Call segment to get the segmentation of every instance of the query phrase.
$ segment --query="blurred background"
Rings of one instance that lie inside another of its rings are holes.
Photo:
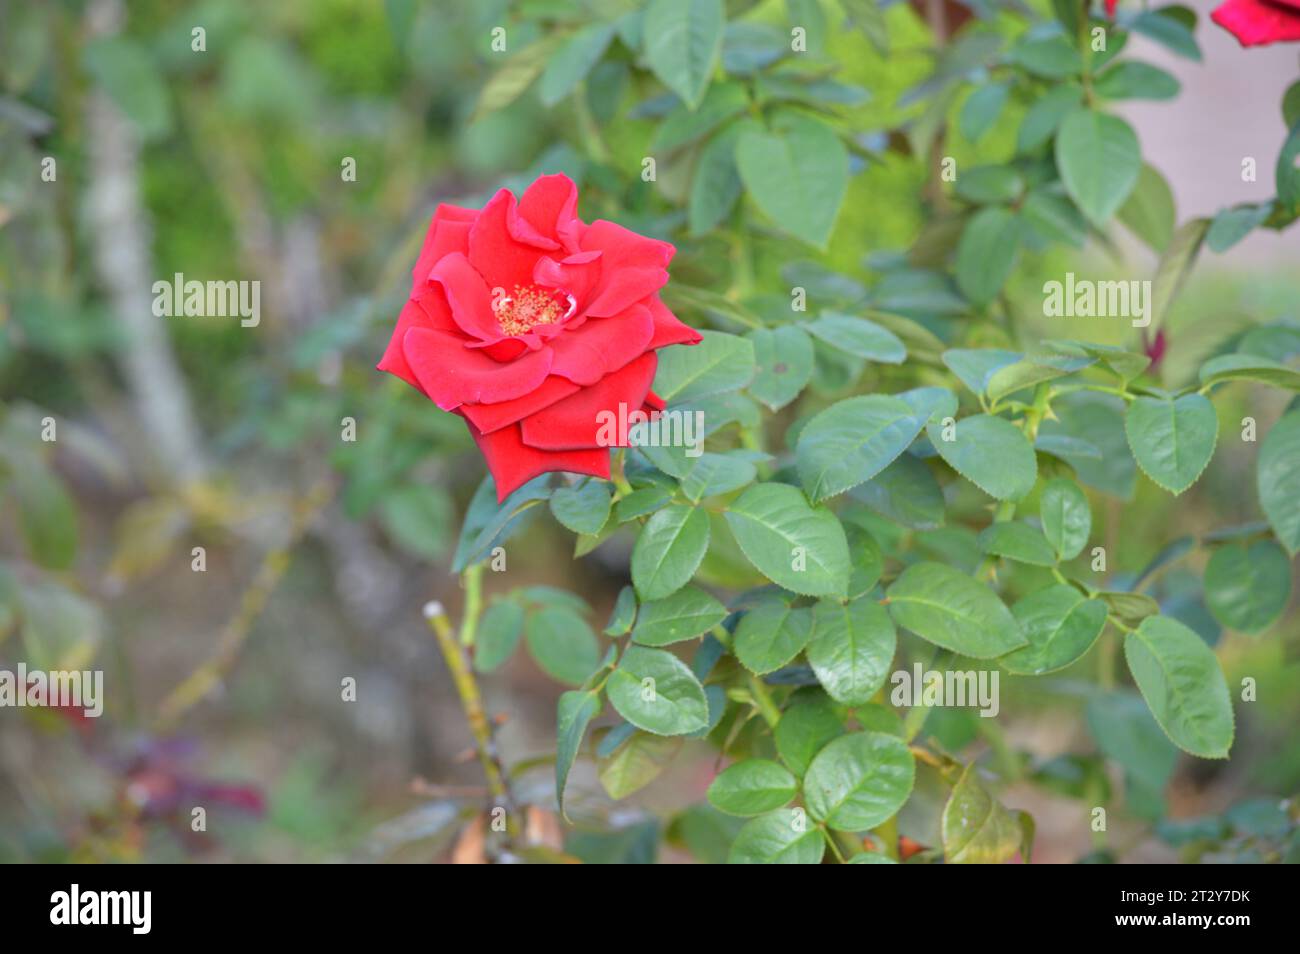
[[[475,115],[486,82],[500,69],[490,30],[504,24],[518,50],[553,26],[581,25],[591,12],[635,4],[485,0],[341,0],[272,4],[238,0],[0,0],[0,642],[0,664],[105,670],[106,713],[99,720],[61,711],[0,709],[0,861],[206,861],[477,860],[465,826],[483,804],[469,733],[420,607],[436,598],[456,613],[462,596],[450,566],[463,514],[484,472],[461,422],[374,369],[405,295],[407,276],[437,201],[477,205],[503,184],[517,190],[539,172],[565,171],[583,185],[582,214],[673,238],[673,197],[638,175],[654,129],[653,81],[614,61],[588,84],[598,133],[570,103],[542,109],[534,89],[500,111]],[[1040,784],[1007,791],[1004,802],[1035,814],[1040,861],[1075,861],[1098,849],[1078,794],[1103,792],[1115,807],[1110,841],[1121,860],[1252,857],[1254,838],[1286,825],[1276,801],[1300,787],[1297,626],[1292,616],[1263,640],[1236,639],[1224,659],[1231,685],[1256,674],[1260,693],[1230,765],[1137,751],[1126,772],[1103,771],[1086,730],[1085,693],[1005,680],[1001,708],[1011,742],[1035,760]],[[692,741],[665,773],[624,801],[610,801],[584,759],[571,784],[573,827],[555,818],[551,769],[558,684],[523,651],[480,680],[537,839],[586,860],[716,860],[735,824],[699,804],[716,764],[708,745]],[[1270,194],[1270,166],[1285,135],[1277,104],[1298,70],[1295,47],[1239,54],[1234,40],[1201,19],[1202,62],[1173,58],[1136,37],[1132,45],[1184,81],[1180,99],[1128,108],[1148,159],[1170,179],[1181,219]],[[1221,339],[1254,323],[1296,316],[1298,232],[1256,234],[1222,257],[1206,254],[1171,324],[1166,376],[1186,375]],[[1224,449],[1196,491],[1176,501],[1142,481],[1136,506],[1106,517],[1120,566],[1140,569],[1169,537],[1256,518],[1247,452]],[[924,222],[922,163],[884,152],[855,176],[824,265],[871,283],[870,254],[907,246]],[[887,130],[915,113],[897,99],[930,71],[925,23],[907,3],[882,4],[894,51],[887,60],[860,32],[828,30],[824,55],[839,79],[870,92],[841,113],[852,129]],[[543,513],[512,544],[508,574],[485,574],[488,599],[521,587],[564,586],[586,601],[576,611],[598,630],[625,580],[628,545],[618,539],[577,560],[571,535]],[[151,284],[180,272],[188,279],[261,281],[261,320],[153,316]],[[988,748],[972,714],[937,710],[929,727],[950,750],[973,756]],[[1028,259],[1013,279],[1014,292],[1032,301],[1061,254]],[[1242,390],[1222,415],[1277,417],[1282,400]],[[785,249],[759,248],[758,282],[781,293]],[[1015,136],[1013,110],[980,148],[987,157]],[[760,3],[750,18],[784,23],[784,3]],[[1241,182],[1241,156],[1258,156],[1261,183]],[[1153,262],[1132,248],[1133,276],[1148,276]],[[1212,643],[1221,636],[1201,607],[1200,630]],[[193,831],[192,807],[206,807],[206,831]],[[545,606],[562,598],[537,588],[528,597]]]

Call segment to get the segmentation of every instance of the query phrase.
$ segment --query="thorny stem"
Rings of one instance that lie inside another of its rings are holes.
[[[476,752],[488,783],[488,789],[495,803],[505,809],[507,832],[512,836],[517,833],[515,804],[506,773],[497,752],[491,726],[465,648],[454,636],[452,627],[441,604],[435,601],[425,605],[424,614],[437,639],[439,647],[453,679],[466,719],[475,742]]]
[[[333,496],[336,485],[331,477],[323,477],[315,483],[296,507],[287,538],[282,544],[266,554],[252,582],[242,595],[237,611],[224,628],[210,657],[175,688],[164,700],[160,707],[158,722],[164,727],[171,725],[218,686],[233,668],[254,624],[261,614],[288,567],[293,550],[306,532],[313,518]]]

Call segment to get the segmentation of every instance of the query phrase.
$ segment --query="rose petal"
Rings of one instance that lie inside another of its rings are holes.
[[[525,219],[519,216],[514,195],[503,188],[486,205],[469,231],[467,259],[491,287],[499,287],[509,293],[517,286],[526,286],[531,282],[535,264],[542,252],[559,248],[558,243],[542,235]]]
[[[492,293],[483,278],[463,254],[454,253],[444,257],[435,264],[430,274],[431,281],[440,284],[445,292],[454,321],[464,333],[485,343],[493,343],[505,338],[492,307]]]
[[[1236,37],[1243,47],[1266,45],[1276,42],[1300,41],[1300,14],[1281,6],[1259,0],[1228,0],[1209,15],[1213,21]]]
[[[579,386],[563,378],[550,375],[537,389],[526,395],[509,401],[491,404],[465,404],[459,410],[483,433],[490,433],[506,426],[518,423],[522,419],[580,391]]]
[[[437,207],[412,274],[412,296],[427,282],[433,265],[442,257],[453,252],[466,253],[468,246],[468,238],[471,225],[479,211],[443,203]]]
[[[654,320],[654,333],[647,349],[656,349],[675,344],[696,344],[703,340],[699,332],[679,320],[662,302],[656,294],[646,304]]]
[[[424,391],[442,410],[452,410],[466,403],[498,403],[522,397],[540,386],[549,373],[552,357],[549,349],[529,352],[509,364],[498,363],[480,350],[467,348],[463,339],[455,334],[435,329],[413,327],[405,333],[402,352]]]
[[[608,480],[610,474],[610,452],[604,448],[553,452],[530,447],[523,443],[517,426],[504,428],[489,434],[481,433],[471,421],[466,421],[468,429],[483,455],[496,484],[498,503],[502,501],[526,482],[544,473],[557,471],[584,474]]]
[[[621,404],[624,421],[628,413],[642,408],[650,389],[657,365],[657,356],[649,352],[595,384],[553,404],[549,407],[523,419],[521,426],[523,442],[529,446],[551,450],[565,450],[605,446],[617,446],[617,429],[610,443],[599,442],[602,429],[609,430],[610,414],[617,422]]]
[[[403,352],[403,344],[406,332],[414,327],[431,328],[449,332],[458,331],[440,290],[426,288],[418,299],[409,299],[400,313],[395,330],[378,365],[378,369],[393,374],[427,395],[408,363]]]
[[[581,385],[591,385],[627,364],[645,352],[654,332],[654,322],[648,309],[640,305],[634,305],[618,315],[588,321],[579,328],[555,338],[549,346],[554,355],[551,372]]]
[[[565,174],[554,174],[540,177],[532,183],[520,198],[518,208],[519,214],[532,225],[539,234],[563,244],[566,234],[572,234],[570,226],[576,219],[578,192],[576,185]]]
[[[592,300],[584,309],[591,316],[614,315],[658,291],[668,280],[667,266],[675,252],[675,247],[669,243],[647,238],[608,221],[598,220],[590,225],[582,237],[581,246],[584,251],[598,250],[602,252],[600,280]]]

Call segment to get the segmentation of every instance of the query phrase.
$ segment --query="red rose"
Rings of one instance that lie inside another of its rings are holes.
[[[699,333],[680,322],[658,298],[675,246],[641,236],[606,220],[585,223],[576,216],[577,188],[565,175],[538,178],[519,199],[503,188],[481,210],[439,205],[413,273],[413,288],[379,367],[402,378],[443,409],[463,416],[493,475],[499,500],[535,476],[555,470],[610,477],[610,450],[597,439],[601,411],[657,412],[664,404],[650,389],[657,365],[656,350],[668,345],[701,341]]]
[[[1229,0],[1211,12],[1211,20],[1235,36],[1243,47],[1265,45],[1277,42],[1289,42],[1300,41],[1300,0]]]

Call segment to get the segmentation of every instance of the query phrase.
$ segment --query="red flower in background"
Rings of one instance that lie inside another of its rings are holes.
[[[1300,0],[1228,0],[1211,13],[1211,19],[1238,39],[1243,47],[1266,45],[1277,42],[1291,42],[1300,41]]]
[[[378,368],[402,378],[443,409],[463,416],[493,475],[499,500],[535,476],[555,470],[610,477],[610,451],[597,440],[601,411],[657,412],[664,404],[650,389],[657,365],[656,350],[668,345],[700,342],[700,334],[679,321],[658,298],[675,248],[601,219],[588,224],[576,217],[577,187],[563,174],[539,177],[517,201],[511,192],[502,188],[481,210],[439,205],[413,273],[412,292]]]

